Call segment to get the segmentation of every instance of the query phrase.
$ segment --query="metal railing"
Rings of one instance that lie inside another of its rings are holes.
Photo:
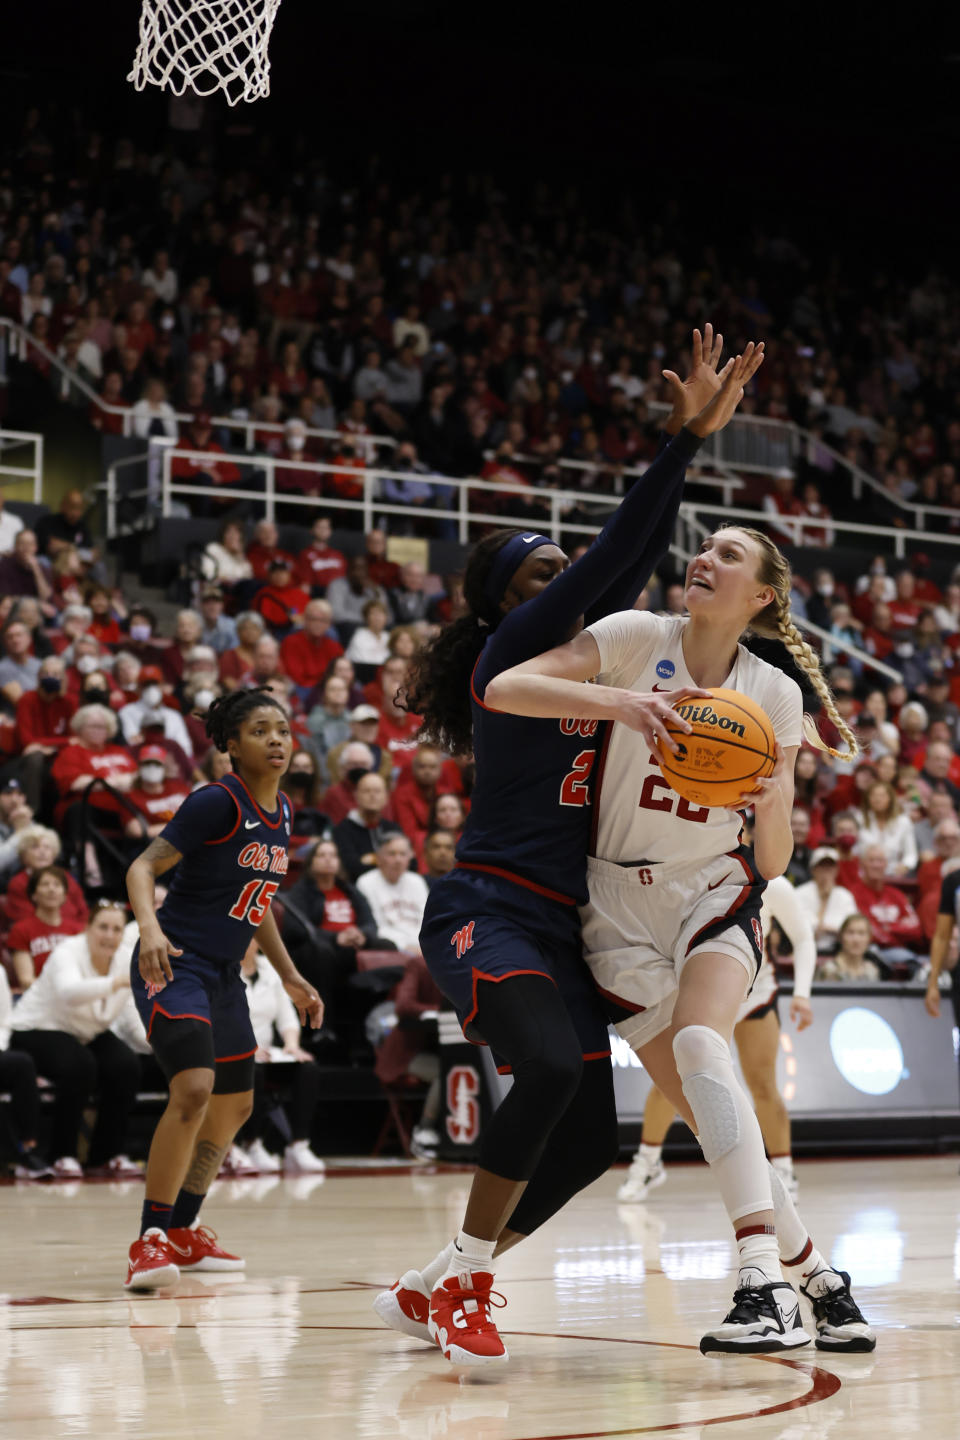
[[[804,532],[830,529],[840,535],[877,536],[880,550],[887,545],[892,547],[895,558],[899,560],[906,558],[908,542],[943,545],[953,548],[960,547],[960,535],[938,534],[932,537],[929,533],[920,530],[873,525],[860,522],[848,522],[809,516],[768,515],[764,512],[736,507],[725,507],[694,501],[684,501],[680,510],[694,516],[702,514],[716,517],[720,520],[741,520],[754,526],[758,521],[791,534],[795,545],[804,545]]]
[[[44,456],[44,436],[38,433],[0,429],[0,484],[4,484],[11,480],[32,483],[32,498],[34,503],[42,503]],[[30,444],[33,448],[32,458],[30,462],[21,466],[7,464],[6,460],[10,451],[19,449]]]
[[[8,318],[0,317],[0,385],[7,381],[6,359],[9,354],[22,361],[28,361],[30,349],[34,349],[59,373],[62,381],[82,394],[101,414],[121,417],[121,434],[127,439],[136,435],[133,406],[110,404],[45,344],[29,334],[25,328]],[[211,419],[212,428],[238,432],[243,438],[243,447],[246,452],[254,452],[256,434],[284,434],[284,423],[251,418],[241,419],[229,416],[218,416]],[[398,442],[391,437],[362,434],[355,438],[359,443],[372,449],[393,450]],[[306,427],[307,436],[321,439],[342,441],[346,432],[324,428]],[[192,412],[174,411],[178,424],[190,424],[195,419]]]

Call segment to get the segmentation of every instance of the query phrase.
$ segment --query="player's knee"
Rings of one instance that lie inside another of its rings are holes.
[[[758,1105],[767,1105],[776,1104],[780,1099],[775,1077],[765,1073],[746,1073],[745,1078],[753,1101]]]
[[[737,1101],[737,1088],[729,1046],[721,1035],[707,1026],[684,1026],[674,1037],[673,1050],[683,1090],[696,1120],[699,1140],[705,1159],[712,1165],[736,1148],[740,1138],[740,1116]]]
[[[184,1072],[174,1078],[170,1088],[169,1110],[179,1123],[192,1126],[202,1119],[206,1111],[212,1092],[212,1079],[207,1079],[189,1072]]]
[[[700,1072],[708,1072],[719,1067],[724,1068],[732,1064],[729,1045],[718,1032],[709,1027],[701,1025],[688,1025],[678,1030],[673,1040],[673,1051],[680,1080]]]
[[[254,1107],[254,1096],[252,1091],[235,1097],[234,1114],[238,1130],[252,1117]]]

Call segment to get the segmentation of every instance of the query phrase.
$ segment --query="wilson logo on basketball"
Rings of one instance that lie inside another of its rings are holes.
[[[725,715],[719,715],[708,705],[681,705],[674,707],[678,715],[692,724],[707,725],[719,728],[724,731],[729,731],[740,738],[745,736],[745,726]]]
[[[475,922],[471,921],[451,936],[450,944],[455,947],[457,959],[461,959],[468,949],[473,948],[473,938]]]
[[[446,1119],[446,1131],[453,1144],[466,1146],[474,1143],[479,1136],[480,1124],[480,1076],[473,1066],[460,1065],[452,1068],[447,1076],[446,1087],[447,1114]]]

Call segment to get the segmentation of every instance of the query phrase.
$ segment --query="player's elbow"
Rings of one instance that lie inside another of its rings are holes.
[[[486,686],[482,703],[489,710],[505,711],[509,712],[511,696],[511,685],[506,671],[491,680]]]

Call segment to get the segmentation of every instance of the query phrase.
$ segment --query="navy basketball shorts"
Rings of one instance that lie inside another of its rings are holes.
[[[485,1044],[478,1012],[478,987],[483,980],[495,983],[519,974],[540,974],[555,984],[569,1013],[586,1059],[603,1058],[611,1052],[605,1012],[583,958],[579,919],[575,905],[566,905],[501,876],[458,868],[430,889],[419,941],[432,977],[452,1004],[466,1036],[474,1044]]]
[[[217,1071],[216,1092],[253,1088],[253,1059],[257,1046],[250,1018],[246,990],[241,977],[239,962],[215,963],[190,952],[169,957],[174,977],[156,996],[150,997],[138,967],[139,943],[135,946],[131,962],[131,989],[137,1009],[157,1059],[168,1080],[178,1071],[189,1068],[213,1068]],[[189,1029],[170,1022],[193,1022]]]

